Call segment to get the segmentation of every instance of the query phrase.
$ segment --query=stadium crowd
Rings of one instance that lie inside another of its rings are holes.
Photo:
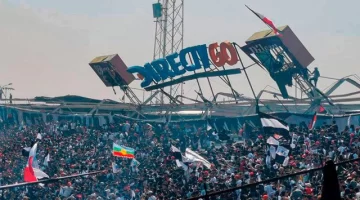
[[[167,126],[163,124],[151,124],[125,121],[121,123],[110,124],[99,127],[88,127],[72,122],[63,121],[36,125],[23,125],[19,126],[2,123],[0,135],[0,186],[23,182],[23,170],[27,162],[27,157],[22,155],[23,148],[31,146],[36,140],[38,143],[37,158],[43,171],[53,178],[105,169],[106,172],[92,176],[83,176],[68,180],[2,190],[0,199],[67,199],[71,200],[80,199],[144,200],[181,199],[202,195],[208,192],[217,191],[256,182],[306,169],[322,166],[326,159],[332,159],[336,161],[358,158],[360,151],[359,131],[353,127],[338,131],[336,124],[327,125],[325,124],[313,130],[297,127],[290,131],[299,135],[295,147],[291,150],[286,163],[278,162],[274,159],[270,159],[269,146],[267,140],[269,136],[261,133],[261,129],[248,132],[244,129],[233,131],[230,138],[225,137],[208,130],[205,123],[201,127],[188,124],[171,124]],[[292,177],[264,185],[260,184],[253,187],[210,198],[212,199],[294,200],[301,199],[318,199],[321,194],[322,173],[316,172],[300,176]],[[337,168],[341,187],[341,194],[344,199],[360,199],[360,172],[358,168],[358,163],[350,163]],[[184,153],[186,148],[191,148],[210,162],[210,168],[197,162],[193,163],[187,163],[185,167],[178,166],[171,146],[177,147]],[[111,152],[114,143],[135,149],[135,165],[132,159],[114,157]],[[48,153],[51,159],[47,164],[42,163]],[[287,143],[284,137],[279,139],[283,143]],[[38,133],[42,134],[41,139],[37,138]]]

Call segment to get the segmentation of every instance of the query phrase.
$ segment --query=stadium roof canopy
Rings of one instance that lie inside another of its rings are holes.
[[[39,96],[34,98],[34,102],[38,102],[55,103],[61,103],[65,102],[74,103],[78,102],[77,103],[81,102],[86,103],[99,103],[103,101],[103,100],[94,99],[80,96],[74,95],[67,95],[65,96],[51,97]],[[113,104],[118,104],[119,102],[107,99],[106,102],[106,103]]]
[[[235,97],[230,93],[220,92],[215,95],[214,99],[207,101],[209,102],[194,101],[178,104],[154,104],[147,100],[140,104],[127,103],[114,101],[109,99],[94,99],[76,95],[71,95],[52,97],[39,96],[31,99],[12,99],[12,104],[9,104],[9,99],[0,99],[0,106],[10,107],[22,110],[39,112],[65,114],[119,114],[135,118],[145,118],[152,117],[163,118],[164,115],[177,115],[181,116],[190,115],[196,118],[204,118],[209,115],[223,117],[234,117],[254,115],[256,110],[256,102],[254,98],[238,95]],[[319,105],[323,106],[330,115],[334,114],[339,115],[353,113],[358,113],[360,109],[360,77],[352,77],[348,76],[337,80],[333,85],[323,92],[331,100],[334,105],[332,106],[320,96],[313,99],[300,97],[302,98],[291,97],[288,99],[280,99],[275,97],[281,97],[281,94],[267,86],[256,95],[259,100],[260,112],[285,112],[303,114],[313,114],[319,107]],[[355,92],[344,94],[339,86],[343,84],[355,86],[356,90]],[[339,91],[342,93],[334,95],[334,91]],[[225,101],[219,101],[216,99],[225,99],[229,99]]]

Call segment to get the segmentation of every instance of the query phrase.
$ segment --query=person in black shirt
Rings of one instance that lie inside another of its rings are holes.
[[[12,101],[13,97],[11,93],[10,92],[9,99],[9,103],[12,104]]]
[[[333,121],[332,127],[332,131],[336,133],[338,132],[338,127],[336,123],[336,121]]]
[[[320,78],[320,73],[317,67],[315,67],[314,71],[312,73],[313,77],[309,79],[310,83],[312,80],[314,82],[314,86],[316,87],[318,80],[319,76]]]

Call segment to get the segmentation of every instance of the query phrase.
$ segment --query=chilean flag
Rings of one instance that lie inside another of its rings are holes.
[[[308,128],[310,129],[308,130],[313,130],[313,129],[315,126],[317,119],[317,114],[315,111],[315,114],[314,114],[311,122],[310,123]]]
[[[37,179],[49,178],[49,176],[38,168],[38,164],[36,159],[37,143],[35,143],[30,150],[29,155],[28,161],[26,166],[24,170],[24,181],[27,182],[35,182],[39,180]]]
[[[278,29],[276,28],[274,24],[270,19],[266,17],[261,14],[254,11],[246,5],[245,6],[252,12],[266,24],[272,28],[276,35],[282,36],[280,35],[282,34],[280,34]]]
[[[24,170],[24,181],[27,182],[34,182],[38,181],[37,176],[36,178],[33,166],[34,163],[33,163],[36,156],[37,144],[36,142],[31,149],[30,148],[28,162]]]

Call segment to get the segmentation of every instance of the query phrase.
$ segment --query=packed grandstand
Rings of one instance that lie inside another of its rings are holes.
[[[95,57],[89,64],[106,87],[119,88],[122,95],[121,102],[106,99],[99,100],[73,95],[58,97],[36,97],[32,99],[13,98],[11,83],[0,87],[0,200],[20,199],[93,200],[177,200],[181,199],[216,200],[276,200],[325,199],[338,200],[337,195],[344,199],[360,199],[360,128],[359,99],[360,77],[355,74],[340,79],[321,76],[317,66],[311,74],[308,66],[315,60],[289,26],[276,27],[271,20],[245,6],[271,29],[256,32],[241,46],[234,41],[215,42],[183,48],[183,34],[175,27],[183,27],[183,19],[169,31],[167,21],[175,23],[174,16],[179,14],[184,2],[175,7],[175,1],[164,1],[165,10],[159,1],[153,5],[155,21],[162,31],[155,33],[154,60],[143,65],[138,63],[127,66],[123,58],[116,54]],[[268,85],[256,94],[246,70],[254,66],[260,67],[269,73],[277,88]],[[244,74],[250,87],[253,97],[247,97],[236,90],[240,88],[230,81],[229,76]],[[332,94],[344,83],[356,86],[356,92]],[[325,90],[317,88],[318,79],[337,80]],[[212,77],[221,80],[228,90],[214,91]],[[193,96],[183,93],[183,83],[192,81]],[[204,94],[199,79],[206,79],[212,95]],[[167,20],[167,5],[171,2],[173,10],[171,20]],[[143,91],[142,102],[133,90]],[[174,32],[182,36],[178,42],[174,42]],[[295,88],[295,93],[288,93],[288,87]],[[133,80],[141,89],[131,87]],[[156,51],[158,43],[161,47],[161,55]],[[334,173],[324,173],[331,166]],[[326,183],[336,187],[325,187]],[[172,41],[171,49],[167,41]],[[248,66],[245,61],[253,61]],[[150,95],[145,99],[145,91]],[[329,182],[331,175],[336,177]],[[172,31],[171,39],[167,38]]]
[[[265,134],[263,126],[248,128],[245,122],[238,130],[214,127],[208,119],[202,124],[180,123],[144,123],[136,121],[122,120],[97,126],[87,126],[79,122],[67,121],[40,122],[32,125],[16,124],[7,119],[1,121],[0,157],[1,185],[24,182],[24,172],[31,147],[37,146],[36,159],[39,169],[52,178],[100,170],[104,172],[93,176],[84,176],[57,182],[1,190],[1,199],[135,199],[153,200],[158,199],[183,199],[199,196],[214,191],[218,191],[321,166],[328,159],[332,159],[336,162],[357,158],[360,152],[359,130],[352,125],[340,130],[336,124],[319,124],[311,130],[306,127],[291,127],[289,135]],[[315,172],[245,189],[210,197],[212,199],[316,199],[321,195],[322,172]],[[351,163],[337,168],[341,187],[341,194],[344,199],[360,198],[360,185],[358,163]],[[114,144],[134,150],[133,158],[114,156]]]

